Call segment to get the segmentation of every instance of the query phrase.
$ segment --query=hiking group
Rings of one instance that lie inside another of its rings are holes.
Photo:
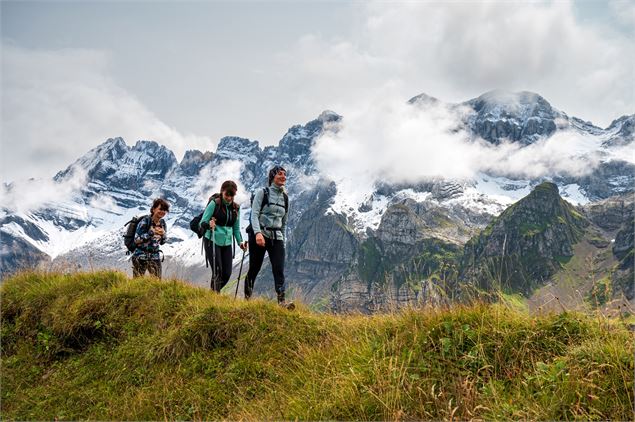
[[[268,185],[253,192],[251,200],[251,211],[247,228],[248,240],[244,242],[240,229],[240,205],[234,201],[238,189],[236,183],[230,179],[221,185],[220,191],[211,196],[203,213],[193,218],[189,226],[203,239],[206,266],[210,266],[212,274],[209,286],[218,293],[226,286],[231,277],[233,260],[235,253],[233,246],[235,241],[243,252],[243,260],[248,249],[249,255],[249,265],[244,284],[244,297],[249,300],[252,296],[255,282],[267,252],[271,264],[278,304],[284,307],[293,308],[293,304],[285,301],[285,277],[284,272],[286,231],[289,203],[285,187],[286,183],[286,170],[280,166],[275,166],[268,172]],[[149,215],[131,220],[125,237],[125,243],[132,255],[133,277],[143,276],[147,270],[151,275],[161,278],[162,260],[160,246],[166,242],[167,230],[164,218],[169,211],[169,203],[160,197],[154,201]],[[240,272],[236,283],[240,283]]]

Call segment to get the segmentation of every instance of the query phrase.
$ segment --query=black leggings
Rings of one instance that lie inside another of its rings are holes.
[[[215,245],[216,248],[214,257],[216,270],[213,269],[212,254],[213,243],[209,239],[205,238],[205,246],[206,258],[212,268],[211,288],[218,292],[225,286],[231,277],[232,269],[232,263],[233,259],[232,254],[232,245],[222,246]]]
[[[268,253],[271,265],[275,284],[275,290],[278,295],[284,295],[285,289],[284,263],[285,261],[285,248],[283,240],[275,240],[265,237],[265,247],[258,246],[255,239],[255,235],[249,234],[249,250],[250,256],[248,273],[245,282],[245,298],[251,297],[256,278],[261,268],[264,258],[265,252]]]

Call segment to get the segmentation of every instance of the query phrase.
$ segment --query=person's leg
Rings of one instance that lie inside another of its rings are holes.
[[[256,243],[254,235],[249,235],[248,241],[249,251],[249,267],[244,285],[245,298],[250,298],[252,294],[256,278],[261,268],[266,250],[266,248],[258,246]]]
[[[162,265],[160,260],[148,260],[147,263],[148,272],[152,275],[160,279],[161,279],[162,275]]]
[[[142,277],[145,273],[147,265],[147,261],[134,256],[132,257],[133,271],[133,278]]]
[[[220,277],[218,292],[226,285],[229,280],[231,276],[232,270],[232,245],[227,246],[217,247],[218,254],[217,255],[217,260],[220,264],[219,273]]]
[[[275,286],[275,290],[278,298],[278,302],[284,302],[285,298],[285,278],[284,273],[285,253],[284,242],[281,240],[276,240],[266,239],[267,252],[268,252],[273,274]]]
[[[221,291],[218,287],[220,283],[218,279],[220,273],[219,270],[219,262],[218,255],[212,258],[212,254],[218,253],[215,250],[215,246],[209,239],[205,238],[204,243],[206,261],[209,265],[211,269],[212,275],[211,273],[210,285],[211,289],[217,291]],[[216,268],[214,268],[214,264],[216,264]]]

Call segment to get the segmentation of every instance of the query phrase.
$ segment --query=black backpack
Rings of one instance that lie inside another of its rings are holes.
[[[147,216],[135,216],[129,221],[124,225],[124,229],[127,225],[128,227],[123,237],[124,237],[124,243],[128,251],[127,254],[129,254],[135,250],[137,246],[134,241],[136,230],[139,223],[142,219]]]
[[[190,229],[197,234],[198,238],[202,238],[207,228],[200,227],[200,223],[202,219],[204,211],[194,217],[190,222]],[[220,205],[220,193],[214,193],[208,200],[206,207],[212,200],[216,201],[216,206]],[[236,203],[233,203],[234,221],[237,217],[238,213],[238,207]]]

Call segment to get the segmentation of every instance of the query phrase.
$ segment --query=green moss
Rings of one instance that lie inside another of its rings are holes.
[[[547,222],[543,221],[544,222],[537,223],[521,222],[519,226],[519,230],[521,235],[530,237],[542,233],[551,225]]]
[[[572,256],[555,256],[554,259],[559,263],[563,265],[564,265],[571,261]]]

